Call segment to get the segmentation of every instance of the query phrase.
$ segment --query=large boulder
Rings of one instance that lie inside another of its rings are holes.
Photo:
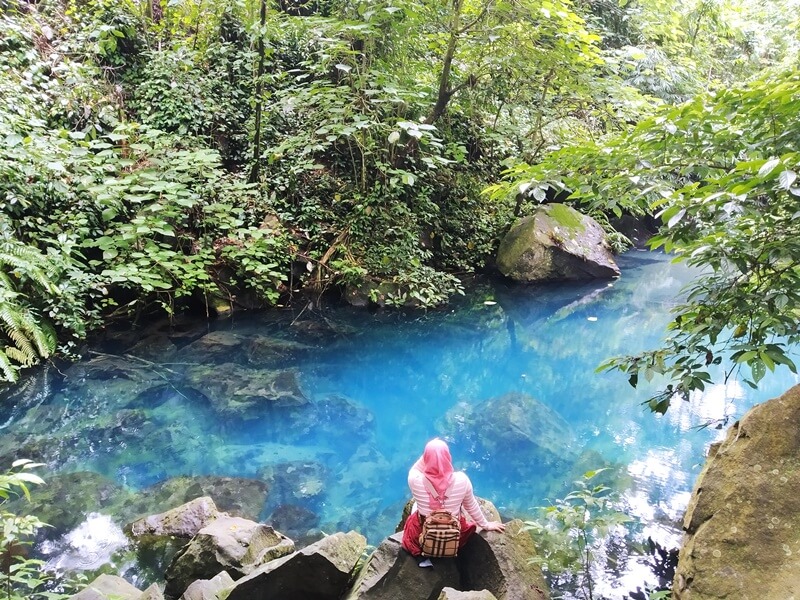
[[[411,597],[420,600],[438,600],[444,588],[449,587],[460,589],[460,575],[455,559],[434,559],[435,564],[433,568],[420,568],[416,559],[402,548],[402,533],[396,533],[383,541],[373,553],[360,572],[358,578],[346,600],[406,600]]]
[[[190,501],[180,506],[165,512],[140,519],[126,526],[125,530],[130,536],[135,538],[147,536],[170,536],[190,539],[213,520],[217,518],[220,514],[213,500],[208,495]]]
[[[154,583],[142,592],[142,594],[136,600],[165,600],[161,589],[158,584]]]
[[[614,260],[604,230],[595,220],[565,205],[556,203],[539,206],[534,214],[522,219],[511,228],[501,242],[496,261],[498,269],[506,276],[521,282],[536,282],[618,277],[621,273]]]
[[[539,566],[531,561],[535,554],[535,547],[529,534],[523,531],[523,521],[514,520],[506,524],[505,534],[483,531],[472,536],[459,553],[457,559],[433,559],[434,568],[419,568],[417,560],[401,548],[402,533],[397,533],[384,540],[365,564],[346,600],[404,600],[412,596],[421,600],[441,600],[445,598],[463,598],[507,600],[550,600],[549,589]],[[460,591],[467,595],[456,595]]]
[[[190,583],[198,579],[211,579],[222,571],[227,571],[233,579],[238,579],[248,574],[261,565],[271,560],[281,557],[294,551],[294,545],[292,541],[269,526],[244,519],[221,515],[201,530],[174,558],[165,573],[166,584],[165,593],[170,596],[178,596],[185,591]]]
[[[300,551],[267,563],[246,577],[240,579],[230,591],[226,600],[339,600],[345,592],[353,571],[366,546],[366,539],[354,530],[345,534],[340,532],[324,538]]]
[[[724,441],[712,451],[696,483],[683,523],[685,533],[673,586],[673,597],[677,600],[706,600],[727,598],[750,599],[786,599],[800,597],[800,442],[800,386],[795,386],[783,395],[755,407],[730,428]]]
[[[485,532],[473,536],[459,553],[458,560],[461,577],[461,590],[489,590],[497,600],[550,600],[549,589],[540,567],[531,561],[536,553],[533,541],[529,534],[522,530],[524,525],[521,520],[516,519],[507,523],[505,533]]]

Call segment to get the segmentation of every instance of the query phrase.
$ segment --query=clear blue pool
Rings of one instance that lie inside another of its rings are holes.
[[[767,378],[758,392],[734,382],[709,388],[702,396],[673,407],[664,418],[642,408],[648,390],[634,390],[620,374],[594,372],[605,358],[657,346],[671,310],[691,272],[660,254],[633,251],[620,258],[623,277],[613,282],[532,287],[482,282],[456,305],[441,311],[369,311],[346,308],[240,315],[226,320],[108,336],[93,347],[84,364],[41,377],[14,391],[2,405],[0,449],[5,457],[29,454],[48,465],[40,472],[47,480],[69,472],[94,472],[115,489],[132,495],[179,476],[228,476],[265,480],[271,488],[258,513],[265,520],[279,513],[293,532],[358,529],[374,544],[393,531],[407,497],[406,472],[429,438],[438,435],[450,440],[455,463],[470,474],[477,494],[493,501],[505,516],[528,516],[550,499],[564,494],[584,470],[611,466],[628,511],[642,521],[640,533],[671,547],[679,542],[677,525],[709,444],[724,435],[723,429],[697,427],[722,419],[736,419],[755,403],[782,393],[798,380],[786,371]],[[288,370],[299,389],[285,407],[268,401],[239,410],[219,405],[219,398],[253,395],[278,372]],[[116,504],[99,500],[75,508],[121,521]],[[636,586],[639,575],[620,569],[608,586]],[[279,350],[258,351],[253,340],[283,343]],[[210,380],[228,380],[228,386],[212,391]],[[65,544],[56,544],[48,549],[56,561]],[[105,362],[106,370],[87,368],[88,360]]]

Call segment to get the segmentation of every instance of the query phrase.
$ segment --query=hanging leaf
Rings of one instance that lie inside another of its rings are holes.
[[[789,191],[792,186],[797,178],[797,175],[794,171],[786,169],[779,175],[778,182],[780,188]]]
[[[780,159],[774,158],[765,162],[761,167],[758,172],[758,176],[763,178],[770,174],[778,165],[780,163]]]

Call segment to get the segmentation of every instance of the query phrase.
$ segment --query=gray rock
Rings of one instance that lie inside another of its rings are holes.
[[[504,275],[520,282],[535,282],[618,277],[620,272],[613,258],[604,230],[595,220],[566,205],[556,203],[539,206],[534,214],[517,222],[503,239],[498,250],[497,266]]]
[[[383,541],[373,553],[360,572],[357,580],[345,600],[408,600],[410,590],[416,600],[437,600],[445,587],[460,588],[460,578],[456,559],[433,559],[434,568],[420,568],[416,559],[401,547],[402,533],[396,533]]]
[[[213,500],[208,495],[190,501],[180,506],[165,512],[140,519],[126,526],[125,530],[131,537],[154,536],[172,536],[190,539],[220,514]]]
[[[449,587],[445,587],[437,600],[497,600],[495,596],[490,592],[486,590],[476,591],[459,591]]]
[[[756,406],[730,428],[725,439],[712,453],[697,480],[683,523],[685,534],[673,585],[673,597],[677,600],[716,600],[721,598],[754,599],[786,599],[800,597],[800,442],[800,386],[795,386],[781,396]]]
[[[166,584],[165,593],[170,596],[178,596],[183,593],[190,583],[198,579],[210,579],[222,571],[227,571],[235,580],[245,576],[264,563],[283,556],[294,551],[294,545],[292,541],[268,526],[244,519],[221,515],[204,528],[174,557],[165,574]]]
[[[83,590],[77,594],[71,596],[71,600],[138,600],[143,593],[121,577],[104,574],[98,577],[93,581]]]
[[[517,519],[506,523],[505,533],[489,532],[485,531],[473,536],[459,553],[458,560],[461,577],[461,590],[488,590],[499,600],[550,600],[549,588],[539,566],[531,562],[536,553],[533,541],[529,533],[522,531],[523,522]]]
[[[234,585],[234,581],[227,572],[223,571],[217,575],[210,579],[206,579],[194,581],[186,590],[180,600],[218,600],[219,592]]]
[[[366,539],[359,533],[353,531],[346,533],[338,533],[328,536],[296,553],[269,562],[237,582],[228,595],[227,600],[338,600],[345,592],[352,573],[366,546]]]

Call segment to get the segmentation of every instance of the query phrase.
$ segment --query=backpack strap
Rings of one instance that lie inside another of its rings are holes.
[[[439,494],[435,489],[433,485],[427,477],[423,477],[425,487],[430,496],[439,503],[441,509],[443,508],[446,501],[448,497],[448,493],[451,489],[455,482],[453,478],[443,494],[439,495]]]

